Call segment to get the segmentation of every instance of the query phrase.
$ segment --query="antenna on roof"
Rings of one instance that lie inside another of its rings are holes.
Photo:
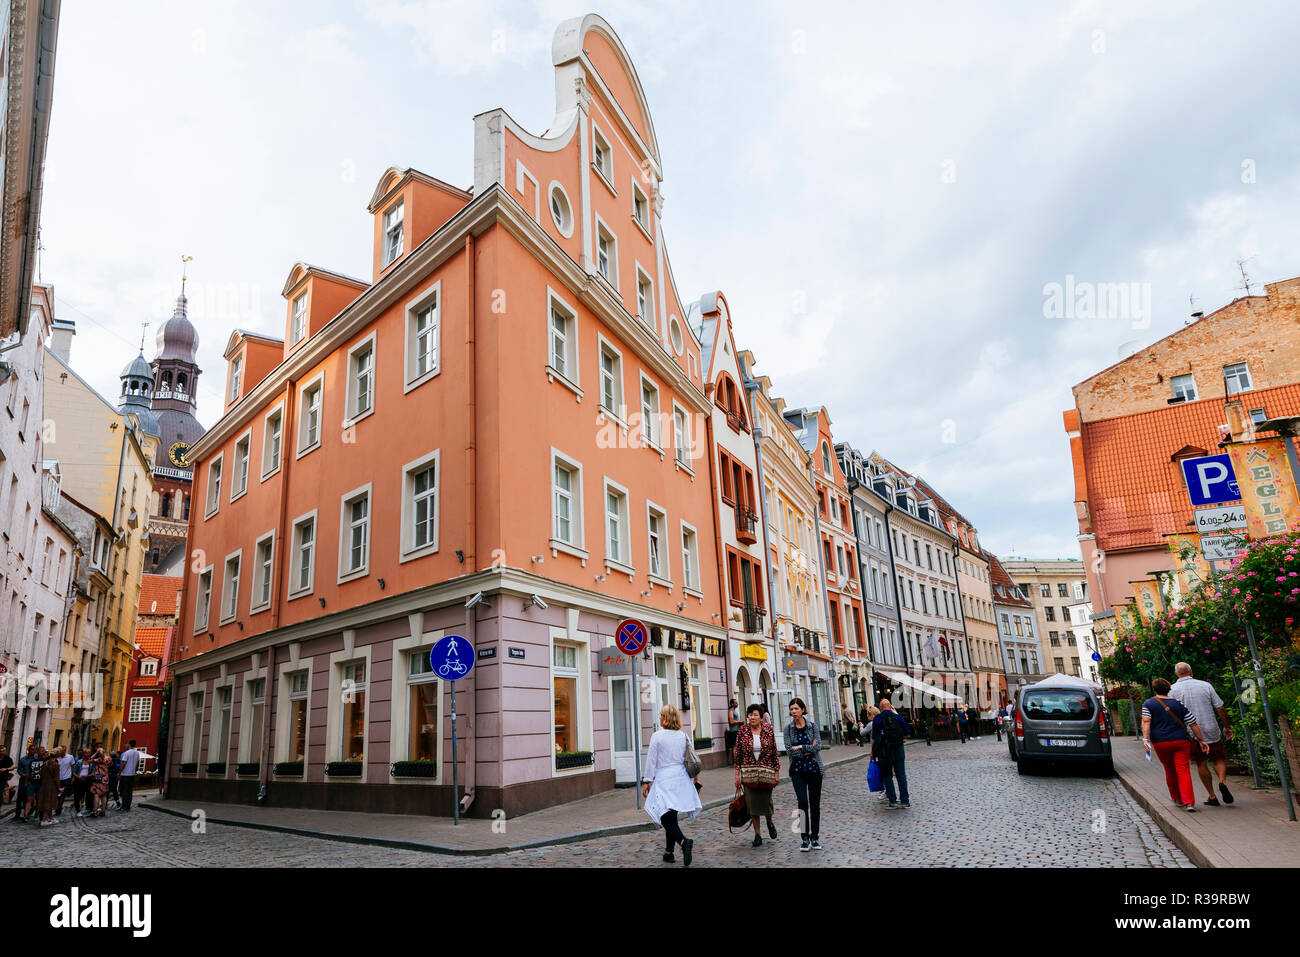
[[[1251,281],[1243,265],[1249,258],[1243,258],[1236,261],[1242,276],[1242,280],[1241,284],[1247,296],[1251,295]]]
[[[143,355],[143,346],[146,338],[147,328],[150,323],[146,321],[141,323],[142,327],[142,332],[140,348],[140,354]]]

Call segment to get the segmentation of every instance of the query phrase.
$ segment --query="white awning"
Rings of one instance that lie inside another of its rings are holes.
[[[960,705],[964,704],[963,699],[938,687],[926,684],[905,673],[895,673],[882,670],[879,672],[893,681],[901,683],[919,692],[932,696],[938,700]]]

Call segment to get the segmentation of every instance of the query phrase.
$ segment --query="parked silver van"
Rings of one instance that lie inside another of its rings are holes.
[[[1020,774],[1028,774],[1035,764],[1046,762],[1074,762],[1090,764],[1107,777],[1114,773],[1111,749],[1109,718],[1104,706],[1104,700],[1096,686],[1082,679],[1057,675],[1019,689],[1014,702],[1008,748]]]

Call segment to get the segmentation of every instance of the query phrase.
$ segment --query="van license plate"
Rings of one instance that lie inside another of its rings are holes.
[[[1082,747],[1087,743],[1083,740],[1075,739],[1049,738],[1047,739],[1041,739],[1046,746],[1067,747]]]

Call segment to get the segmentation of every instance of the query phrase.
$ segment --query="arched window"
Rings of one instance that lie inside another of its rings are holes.
[[[178,373],[176,381],[176,390],[181,396],[186,394],[187,379],[185,373]]]
[[[171,518],[171,508],[172,500],[171,493],[163,493],[162,498],[160,514],[164,517]]]
[[[161,380],[161,387],[164,389],[170,389],[172,384],[171,379],[171,374],[168,370],[162,373]]]
[[[187,492],[184,497],[184,501],[183,505],[184,513],[182,517],[184,520],[188,520],[190,513],[190,497]]]

